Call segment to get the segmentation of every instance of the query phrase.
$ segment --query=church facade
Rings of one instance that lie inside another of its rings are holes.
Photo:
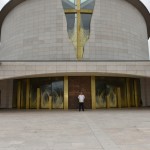
[[[49,0],[12,0],[5,5],[0,14],[0,75],[0,108],[36,109],[74,109],[78,108],[78,94],[82,91],[86,97],[85,102],[85,109],[116,108],[137,107],[144,106],[150,106],[150,96],[149,92],[150,88],[150,67],[148,45],[148,39],[150,36],[150,14],[144,5],[138,0],[129,1],[129,0]]]

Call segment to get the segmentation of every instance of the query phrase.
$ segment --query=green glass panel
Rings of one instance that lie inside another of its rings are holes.
[[[63,108],[64,100],[64,85],[63,80],[59,80],[61,81],[53,81],[52,84],[52,107],[55,108],[61,108],[62,109]]]
[[[17,82],[19,81],[15,80],[13,82],[13,102],[12,106],[13,108],[17,108]]]
[[[96,108],[105,108],[109,106],[110,108],[113,107],[120,107],[117,105],[121,104],[121,107],[128,107],[127,98],[127,87],[126,78],[116,77],[96,77]],[[129,89],[130,95],[129,100],[130,98],[130,103],[131,107],[135,107],[135,93],[134,80],[135,79],[129,78]],[[140,83],[138,79],[137,91],[138,95],[137,94],[138,100],[139,100],[141,96],[140,93]],[[117,89],[120,89],[120,97],[117,96]]]
[[[24,79],[22,80],[21,81],[21,108],[24,109],[26,108],[26,80]]]
[[[41,108],[49,108],[49,95],[50,97],[52,92],[51,87],[51,83],[47,83],[47,84],[41,86]]]
[[[59,77],[60,78],[39,78],[31,79],[30,96],[31,94],[30,103],[30,108],[36,108],[37,90],[37,88],[40,88],[41,94],[40,104],[40,108],[49,108],[49,96],[52,96],[52,104],[53,108],[63,108],[63,101],[64,97],[63,95],[64,91],[63,82],[63,78]]]

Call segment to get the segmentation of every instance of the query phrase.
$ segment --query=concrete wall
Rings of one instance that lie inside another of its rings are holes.
[[[25,78],[39,76],[70,76],[68,75],[75,76],[81,75],[90,76],[102,76],[100,75],[109,76],[115,76],[134,77],[132,78],[139,77],[137,78],[146,77],[150,77],[150,61],[134,61],[136,62],[130,61],[112,61],[106,62],[108,61],[101,62],[103,61],[97,62],[84,62],[78,61],[70,62],[66,61],[60,62],[56,61],[54,62],[1,62],[0,69],[0,80],[14,78]]]
[[[0,59],[3,60],[53,60],[72,59],[76,59],[76,54],[73,46],[68,37],[67,29],[66,20],[61,0],[27,0],[19,5],[9,13],[3,23],[2,30],[2,50],[0,53]]]
[[[0,80],[0,85],[1,97],[1,101],[0,108],[12,108],[12,104],[13,92],[13,80]]]
[[[146,23],[143,17],[137,9],[133,6],[124,0],[96,0],[96,2],[94,12],[92,19],[91,28],[91,35],[89,41],[86,45],[85,50],[85,58],[93,60],[143,60],[148,59],[148,49],[147,32]]]
[[[61,0],[27,0],[19,5],[10,12],[5,19],[3,23],[2,30],[2,34],[0,54],[0,60],[76,60],[76,53],[73,45],[68,37],[66,20],[64,12],[62,5]],[[91,24],[91,31],[90,40],[86,44],[84,52],[84,59],[91,60],[142,60],[148,59],[148,53],[147,30],[145,20],[138,10],[133,6],[124,0],[96,0],[94,11]]]
[[[143,106],[150,106],[150,78],[142,78],[141,81],[141,95],[143,103]]]

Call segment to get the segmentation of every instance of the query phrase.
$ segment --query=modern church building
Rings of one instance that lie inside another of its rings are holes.
[[[10,0],[0,12],[0,108],[36,109],[74,109],[78,108],[78,94],[82,91],[86,97],[85,104],[85,109],[124,108],[146,106],[150,106],[150,66],[148,46],[148,39],[150,36],[150,14],[144,5],[138,0]]]

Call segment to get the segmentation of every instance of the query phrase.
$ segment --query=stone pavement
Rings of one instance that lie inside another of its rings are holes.
[[[76,110],[62,111],[64,110],[51,110],[53,111],[45,110],[0,110],[0,150],[150,150],[150,108],[144,109],[120,109],[98,110],[87,110],[83,112],[79,112]]]

